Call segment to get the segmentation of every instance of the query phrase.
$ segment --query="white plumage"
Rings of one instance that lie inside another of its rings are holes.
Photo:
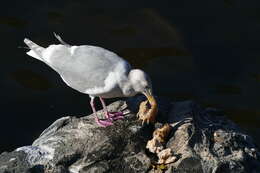
[[[55,37],[63,44],[55,44],[49,45],[46,49],[38,45],[26,38],[24,40],[25,43],[31,50],[27,52],[28,55],[42,61],[55,70],[61,77],[66,84],[72,88],[82,93],[89,94],[91,98],[92,105],[93,103],[94,97],[99,97],[103,102],[102,98],[127,97],[133,96],[138,93],[142,93],[146,95],[151,95],[151,82],[149,78],[142,70],[136,69],[131,70],[131,67],[128,62],[123,59],[116,54],[110,51],[100,47],[87,45],[76,46],[72,46],[64,42],[61,37],[55,34]],[[105,110],[106,109],[103,103],[102,101]]]

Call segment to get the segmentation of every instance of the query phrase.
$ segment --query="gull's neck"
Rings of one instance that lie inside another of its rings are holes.
[[[129,80],[129,76],[130,75],[126,76],[122,79],[119,81],[119,86],[121,89],[124,96],[127,97],[133,96],[137,94],[137,93],[134,89],[130,79]]]

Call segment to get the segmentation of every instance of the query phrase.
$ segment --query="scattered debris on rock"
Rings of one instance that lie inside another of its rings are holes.
[[[168,136],[171,131],[172,127],[168,124],[164,124],[163,127],[156,129],[153,133],[153,138],[147,142],[146,148],[151,152],[157,154],[158,158],[158,164],[168,164],[174,162],[177,158],[178,157],[174,156],[172,151],[170,148],[166,148],[165,150],[165,145],[167,141],[166,141]]]
[[[130,113],[125,115],[125,119],[116,121],[114,125],[106,128],[99,127],[93,120],[93,115],[78,118],[69,116],[61,118],[56,121],[49,127],[33,142],[31,146],[26,146],[19,148],[12,152],[5,152],[0,155],[0,173],[78,173],[107,172],[120,173],[124,172],[135,173],[141,173],[145,172],[152,173],[170,173],[174,172],[183,173],[192,173],[196,172],[203,173],[255,173],[260,172],[260,155],[259,150],[254,143],[253,139],[242,131],[238,126],[221,114],[215,115],[218,110],[212,109],[203,109],[193,102],[189,101],[171,103],[162,99],[158,98],[158,104],[159,112],[155,124],[143,124],[137,120],[135,112],[140,104],[143,100],[137,97],[126,101],[117,101],[108,106],[110,111],[125,111]]]

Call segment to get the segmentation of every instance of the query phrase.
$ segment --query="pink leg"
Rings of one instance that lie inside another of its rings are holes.
[[[107,107],[106,107],[104,99],[103,100],[100,96],[99,98],[102,104],[104,112],[105,112],[107,119],[114,120],[122,119],[125,117],[121,116],[124,114],[121,112],[108,112]]]
[[[105,121],[99,119],[97,115],[94,103],[94,97],[91,97],[90,106],[91,104],[92,110],[95,116],[95,120],[97,123],[99,125],[103,127],[106,127],[112,125],[114,124],[110,121],[105,120]]]
[[[104,111],[107,119],[111,119],[111,118],[108,111],[104,101],[100,96],[99,98],[102,104],[103,108]]]

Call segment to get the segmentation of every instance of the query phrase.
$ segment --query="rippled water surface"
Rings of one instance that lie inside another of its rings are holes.
[[[77,92],[64,84],[57,73],[44,64],[26,55],[25,50],[17,47],[23,46],[23,38],[28,37],[40,45],[46,46],[57,42],[51,32],[59,33],[67,43],[78,45],[83,44],[97,45],[113,51],[125,58],[136,68],[141,68],[148,72],[152,78],[155,95],[171,98],[173,101],[194,100],[204,106],[211,106],[223,110],[229,118],[236,122],[255,138],[256,142],[260,144],[260,55],[260,14],[258,9],[259,1],[243,1],[239,0],[213,1],[200,0],[196,1],[141,1],[135,0],[129,1],[85,1],[81,0],[69,1],[57,1],[43,2],[30,0],[28,1],[10,2],[0,6],[1,61],[0,76],[2,98],[1,103],[0,152],[6,150],[10,151],[19,146],[29,144],[48,126],[55,120],[61,117],[71,115],[80,116],[90,114],[89,97]]]

